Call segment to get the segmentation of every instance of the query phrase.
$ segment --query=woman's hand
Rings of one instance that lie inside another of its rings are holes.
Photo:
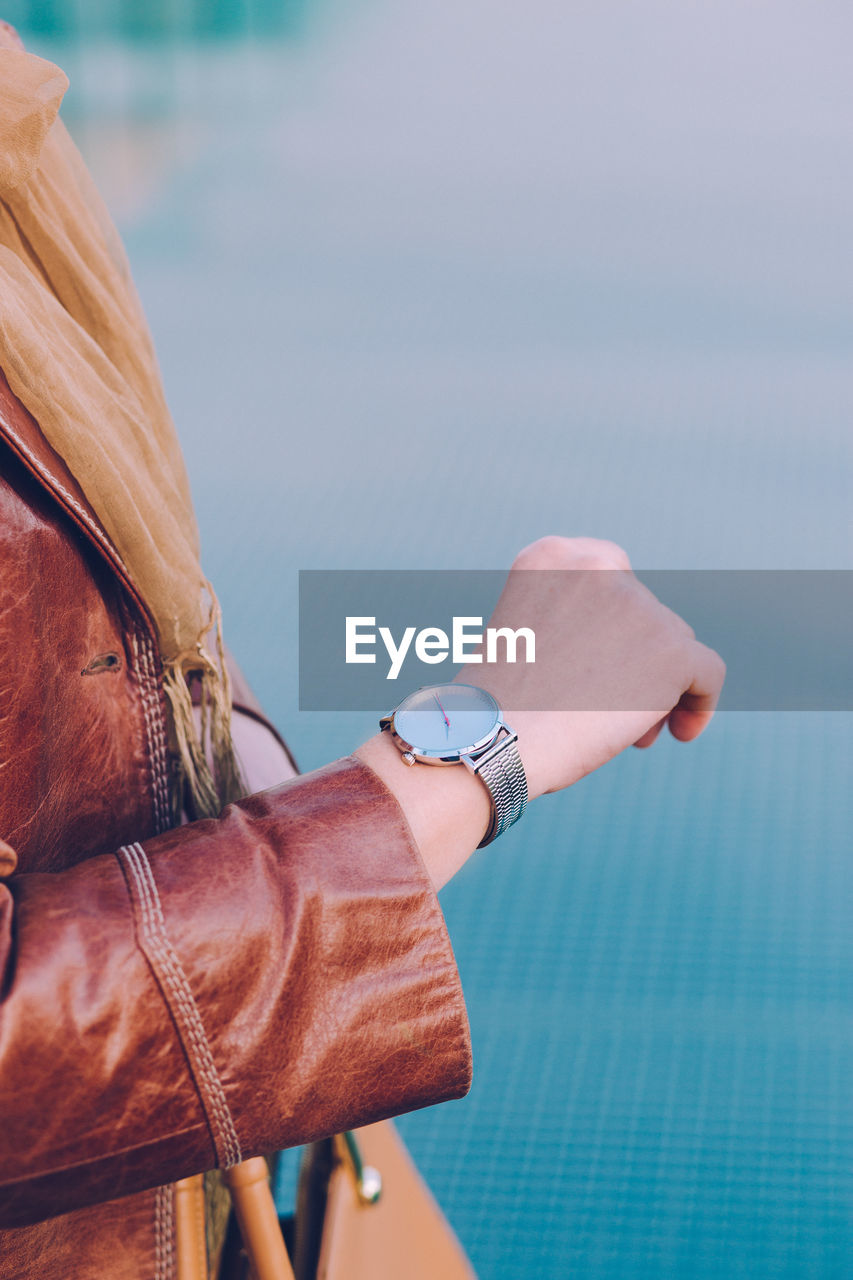
[[[666,723],[675,737],[685,742],[699,735],[712,717],[725,676],[723,659],[696,639],[689,625],[663,605],[633,576],[627,554],[613,543],[589,538],[546,537],[525,548],[515,559],[489,627],[531,628],[536,636],[535,662],[471,663],[460,672],[459,680],[486,688],[495,696],[510,727],[517,733],[531,798],[567,787],[632,744],[649,747]],[[403,807],[434,883],[438,888],[458,870],[485,834],[490,814],[490,802],[483,784],[464,768],[406,767],[388,734],[379,734],[356,753],[380,775]]]
[[[666,723],[675,737],[684,742],[697,737],[711,720],[724,680],[725,666],[718,654],[699,642],[686,622],[662,604],[633,576],[627,554],[613,543],[587,538],[546,537],[525,548],[517,557],[488,626],[532,629],[536,638],[536,662],[473,664],[465,667],[457,679],[489,689],[496,698],[509,725],[517,732],[531,797],[567,787],[632,745],[650,746]]]

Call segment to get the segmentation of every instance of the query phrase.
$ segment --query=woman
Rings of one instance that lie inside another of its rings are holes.
[[[0,1107],[0,1280],[10,1277],[170,1277],[175,1273],[174,1181],[464,1093],[470,1082],[470,1045],[459,979],[435,893],[493,829],[523,808],[467,769],[408,768],[391,733],[380,733],[345,760],[241,801],[240,750],[286,771],[279,745],[244,691],[232,703],[213,594],[202,573],[188,486],[147,331],[116,234],[56,114],[67,82],[59,69],[26,53],[8,28],[0,39],[0,599],[0,840]],[[529,798],[567,786],[632,743],[649,746],[664,724],[686,741],[710,720],[723,678],[722,662],[632,578],[624,551],[597,540],[547,538],[520,553],[518,569],[617,569],[618,573],[576,574],[562,593],[534,591],[538,575],[511,574],[495,620],[525,618],[545,659],[521,676],[516,666],[472,667],[467,679],[491,691],[516,734]],[[535,706],[578,706],[591,682],[612,693],[608,711],[530,711]]]

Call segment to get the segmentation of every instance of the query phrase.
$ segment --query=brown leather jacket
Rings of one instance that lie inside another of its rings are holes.
[[[456,967],[436,898],[400,808],[373,772],[351,758],[233,805],[218,818],[167,831],[169,768],[157,653],[150,618],[78,485],[0,377],[0,1278],[170,1280],[174,1273],[173,1180],[465,1093],[470,1082],[470,1043]]]

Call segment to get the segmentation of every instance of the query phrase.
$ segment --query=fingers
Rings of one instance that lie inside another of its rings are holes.
[[[661,719],[633,744],[640,749],[651,747],[667,723],[673,736],[681,742],[691,741],[700,735],[712,718],[719,699],[726,672],[725,663],[714,650],[696,641],[694,648],[695,663],[693,680],[669,715]]]
[[[699,642],[694,643],[694,673],[692,682],[668,717],[670,733],[678,740],[684,742],[690,741],[699,736],[713,717],[726,674],[725,663],[715,651]]]

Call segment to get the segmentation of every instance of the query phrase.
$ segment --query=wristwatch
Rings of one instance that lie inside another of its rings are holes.
[[[517,735],[504,722],[500,707],[490,693],[476,686],[459,683],[450,683],[422,687],[409,695],[390,713],[380,719],[380,730],[389,732],[405,764],[464,765],[483,782],[491,798],[492,815],[487,833],[478,847],[488,845],[522,816],[528,800],[527,780],[517,745]]]

